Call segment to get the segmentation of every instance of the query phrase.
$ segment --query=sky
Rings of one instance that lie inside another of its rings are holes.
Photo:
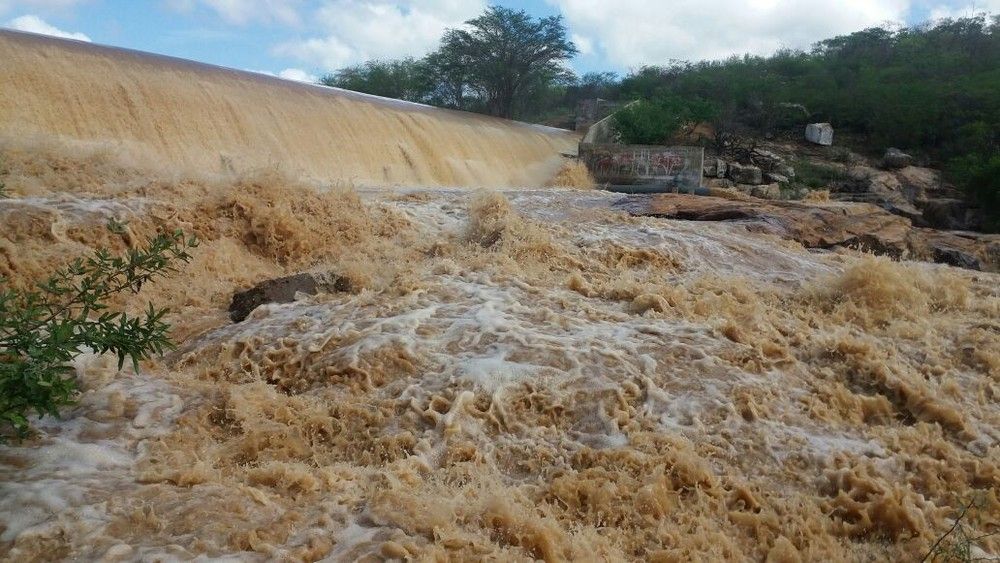
[[[191,59],[223,66],[278,75],[288,79],[312,81],[336,69],[370,59],[425,55],[436,47],[444,29],[455,27],[484,11],[486,0],[0,0],[0,26]],[[1000,13],[999,0],[496,0],[488,2],[526,11],[535,16],[562,15],[580,53],[569,65],[579,73],[609,69],[624,74],[645,64],[663,64],[673,60],[719,59],[734,54],[768,54],[782,48],[807,48],[818,40],[886,23],[912,24],[938,18],[965,16],[981,12]]]

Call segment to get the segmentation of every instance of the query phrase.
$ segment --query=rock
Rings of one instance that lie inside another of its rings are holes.
[[[780,185],[776,183],[766,185],[762,185],[753,187],[751,194],[755,197],[762,199],[780,199],[781,195]]]
[[[805,135],[806,140],[813,143],[825,146],[829,146],[833,144],[833,127],[828,123],[814,123],[806,126]]]
[[[711,159],[706,159],[703,168],[704,175],[707,177],[718,178],[724,178],[726,175],[727,165],[725,161],[721,159],[715,158]]]
[[[792,166],[785,164],[776,167],[772,172],[786,177],[793,180],[796,176],[795,170]]]
[[[294,301],[297,294],[314,295],[321,291],[350,291],[350,282],[345,278],[329,274],[300,273],[290,276],[265,281],[260,283],[248,290],[235,293],[229,308],[230,318],[235,322],[240,322],[248,317],[251,312],[261,305],[269,303],[288,303]]]
[[[785,159],[780,155],[772,151],[757,149],[754,154],[754,162],[764,170],[769,171],[775,171],[777,168],[785,165]]]
[[[909,166],[898,170],[895,174],[897,179],[900,183],[903,195],[911,202],[915,202],[924,200],[941,191],[942,189],[940,173],[932,169],[913,166]]]
[[[915,254],[921,258],[962,268],[995,272],[1000,270],[1000,235],[966,232],[951,232],[928,229],[918,229],[922,248],[917,248]]]
[[[934,262],[948,264],[956,267],[974,270],[982,270],[982,265],[977,257],[962,250],[948,245],[940,245],[931,247],[933,253],[932,258]]]
[[[681,194],[659,194],[627,197],[614,205],[632,214],[695,221],[738,221],[751,231],[767,233],[797,241],[807,248],[856,248],[897,258],[907,256],[949,264],[960,267],[996,271],[1000,266],[1000,235],[958,232],[948,232],[913,227],[910,221],[871,204],[844,202],[813,203],[801,201],[748,199],[744,200]]]
[[[772,172],[764,175],[765,180],[770,183],[783,184],[787,184],[791,181],[788,177],[777,173]]]
[[[831,202],[820,205],[800,201],[726,200],[708,197],[670,194],[624,201],[618,205],[633,214],[686,220],[705,221],[738,220],[745,223],[750,230],[772,234],[797,241],[809,248],[860,247],[876,252],[898,257],[908,250],[907,235],[912,229],[908,220],[891,214],[876,206],[867,204]]]
[[[730,180],[723,178],[712,178],[706,182],[705,187],[712,189],[729,189],[734,187],[734,183]]]
[[[933,198],[922,202],[922,210],[923,218],[927,225],[934,228],[950,230],[974,230],[979,227],[980,219],[965,200],[954,198]]]
[[[921,211],[908,202],[902,201],[889,201],[882,204],[885,209],[891,213],[910,219],[916,225],[924,226],[925,222]]]
[[[763,179],[763,173],[759,167],[750,165],[742,165],[738,163],[731,163],[728,168],[728,176],[734,181],[740,184],[758,185],[762,183]]]
[[[885,153],[882,160],[883,167],[889,169],[901,169],[912,165],[914,160],[912,156],[903,152],[899,149],[895,148],[889,148]]]
[[[878,195],[887,200],[901,202],[905,201],[902,192],[901,184],[894,174],[865,166],[855,166],[847,169],[848,184],[840,187],[840,191],[846,191],[850,193],[865,193]]]

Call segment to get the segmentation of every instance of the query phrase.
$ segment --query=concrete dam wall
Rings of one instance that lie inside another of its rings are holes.
[[[294,82],[174,58],[18,32],[0,30],[0,134],[9,137],[53,139],[110,145],[117,150],[165,165],[210,172],[225,170],[241,171],[273,167],[317,181],[375,185],[505,187],[542,185],[561,165],[560,153],[575,153],[579,137],[572,132]]]

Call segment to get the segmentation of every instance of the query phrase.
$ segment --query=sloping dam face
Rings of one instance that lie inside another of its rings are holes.
[[[0,133],[6,136],[105,143],[143,159],[188,170],[237,171],[273,167],[319,181],[352,182],[363,185],[462,186],[502,187],[540,185],[553,175],[561,162],[560,153],[575,152],[578,136],[571,132],[299,83],[162,56],[11,31],[0,31]]]

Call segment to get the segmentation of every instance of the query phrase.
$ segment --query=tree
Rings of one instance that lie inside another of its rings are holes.
[[[428,78],[433,85],[429,101],[434,105],[462,110],[469,109],[470,101],[468,99],[472,62],[467,55],[453,50],[441,49],[426,56],[424,68],[429,74]]]
[[[372,60],[361,64],[343,68],[320,79],[321,84],[385,97],[417,102],[426,102],[434,88],[426,62],[411,57],[397,60]]]
[[[151,303],[143,315],[137,317],[109,309],[108,300],[121,292],[137,293],[147,282],[172,272],[176,263],[190,261],[188,250],[198,245],[196,240],[177,231],[151,238],[144,247],[130,250],[123,256],[113,256],[107,249],[98,249],[92,257],[77,259],[67,266],[59,269],[33,289],[21,290],[9,287],[0,278],[0,442],[9,429],[22,439],[30,430],[28,416],[58,415],[58,408],[72,403],[77,389],[71,361],[85,349],[117,356],[119,370],[129,359],[137,371],[138,362],[173,346],[167,335],[169,327],[163,320],[168,310],[154,308]],[[114,232],[122,232],[123,224],[112,221],[107,227]]]
[[[490,114],[512,119],[517,104],[523,101],[523,97],[543,84],[565,77],[569,72],[562,64],[578,52],[575,46],[567,37],[567,31],[560,15],[535,20],[525,12],[498,6],[490,6],[482,16],[466,21],[467,29],[451,29],[445,33],[440,51],[442,57],[452,60],[468,61],[468,85],[483,97]]]

